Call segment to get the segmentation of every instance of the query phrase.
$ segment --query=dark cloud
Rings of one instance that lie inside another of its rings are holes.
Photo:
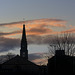
[[[27,29],[27,34],[28,32],[27,37],[28,44],[49,44],[50,39],[51,41],[52,36],[49,34],[55,32],[51,29],[45,26],[49,25],[58,26],[61,26],[59,25],[54,25],[54,23],[58,23],[62,22],[62,23],[66,21],[59,19],[50,19],[46,18],[48,19],[39,19],[24,21],[14,22],[8,23],[0,24],[0,26],[8,26],[8,28],[6,27],[8,30],[9,28],[10,27],[14,28],[14,25],[17,29],[18,27],[21,28],[23,27],[21,26],[23,23],[27,23],[25,24],[30,26],[31,24],[31,28]],[[17,30],[19,31],[15,31],[11,32],[12,31],[8,32],[0,32],[0,52],[6,51],[13,50],[17,47],[20,47],[20,43],[21,43],[20,39],[17,39],[13,38],[15,39],[9,38],[5,38],[5,36],[14,35],[14,34],[18,34],[22,33],[22,30]],[[11,24],[13,26],[10,26]],[[43,34],[45,35],[42,35]]]
[[[22,33],[22,31],[20,30],[16,31],[10,32],[0,32],[0,36],[4,36],[9,35]]]
[[[9,51],[9,50],[13,50],[18,47],[20,47],[20,39],[16,39],[8,38],[0,37],[0,52]]]
[[[49,44],[50,43],[50,39],[51,41],[54,36],[50,35],[41,36],[35,35],[34,35],[29,35],[27,36],[28,44]]]
[[[0,52],[8,51],[11,50],[15,50],[15,48],[20,48],[20,45],[21,41],[22,40],[18,39],[13,38],[15,39],[10,38],[0,37]],[[49,44],[50,39],[51,41],[52,36],[51,35],[49,36],[40,36],[36,35],[38,36],[34,35],[29,35],[28,37],[27,35],[27,40],[28,44]]]
[[[39,54],[41,53],[32,53],[34,54],[29,54],[28,56],[30,61],[31,60],[32,61],[33,60],[42,58],[42,55],[45,53]]]
[[[20,21],[18,22],[17,22],[5,23],[0,24],[0,26],[12,25],[17,24],[25,23],[25,21]]]
[[[48,18],[44,19],[39,19],[31,20],[21,21],[8,23],[4,23],[0,24],[0,26],[6,26],[10,25],[21,24],[25,23],[27,24],[30,23],[28,24],[38,23],[45,22],[43,23],[50,22],[56,22],[54,23],[63,22],[67,22],[65,20],[59,19],[53,19]]]
[[[35,31],[36,35],[38,33],[44,33],[44,34],[48,32],[48,31],[51,32],[52,32],[52,30],[48,28],[31,28],[28,32],[34,33]]]
[[[28,35],[27,38],[28,44],[39,44],[40,43],[41,45],[42,41],[42,37],[37,35],[38,36],[34,35]]]

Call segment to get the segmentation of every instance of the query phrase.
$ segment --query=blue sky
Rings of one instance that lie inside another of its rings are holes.
[[[38,26],[39,27],[38,29],[36,24],[35,25],[31,26],[33,28],[34,26],[35,29],[28,31],[30,30],[26,31],[30,34],[28,35],[31,35],[31,31],[34,35],[36,34],[32,32],[36,30],[37,30],[36,33],[38,32],[38,35],[44,34],[46,34],[44,35],[49,34],[48,32],[50,32],[51,35],[51,33],[54,34],[58,31],[70,30],[71,29],[73,31],[75,31],[74,29],[75,29],[74,25],[75,27],[75,0],[0,0],[0,34],[4,36],[1,36],[5,38],[4,39],[7,43],[6,39],[8,40],[10,40],[4,37],[6,37],[10,38],[10,37],[7,35],[12,34],[14,33],[10,33],[10,32],[18,30],[22,30],[22,27],[18,26],[19,23],[16,24],[18,25],[12,23],[15,22],[18,22],[26,20],[27,24],[29,25],[31,22],[31,20],[33,24],[35,20],[36,23],[37,23],[38,20],[39,24],[41,19],[42,23],[40,25],[41,27],[44,21],[48,20],[47,21],[45,24],[44,22],[44,25],[47,24],[51,26],[48,29],[44,27],[45,28],[39,29],[40,27]],[[41,44],[41,46],[36,44],[38,46],[32,45],[34,46],[31,46],[32,51],[29,51],[29,53],[38,52],[43,52],[47,50],[45,49],[49,49],[47,47],[43,46],[44,47],[43,49]],[[16,36],[15,34],[15,36],[11,36],[11,38],[13,38],[18,36],[19,39],[21,39],[21,32],[20,34]],[[61,21],[63,23],[60,25],[59,26],[54,24],[54,23],[58,24],[56,23],[60,24]],[[6,47],[5,44],[1,43],[0,45],[2,45],[2,47]],[[4,31],[9,32],[9,34],[7,33],[3,33],[1,32],[6,32]],[[3,49],[5,52],[5,49],[4,48],[0,48]],[[49,24],[48,21],[52,22]],[[37,49],[35,52],[34,49],[35,49],[37,48]],[[12,50],[11,48],[10,50],[6,50],[8,51]],[[18,32],[13,32],[16,33]],[[47,40],[46,36],[45,37]],[[31,42],[30,40],[29,42]],[[7,46],[9,46],[8,44]],[[12,27],[11,25],[12,24]],[[64,28],[65,27],[67,28]],[[43,31],[44,30],[46,31]]]
[[[0,14],[1,20],[0,18],[0,23],[4,23],[9,22],[19,21],[23,20],[24,17],[26,21],[27,20],[38,19],[45,18],[59,18],[67,20],[69,20],[71,24],[74,24],[75,17],[74,13],[75,15],[75,9],[74,11],[75,4],[75,0],[0,0]]]

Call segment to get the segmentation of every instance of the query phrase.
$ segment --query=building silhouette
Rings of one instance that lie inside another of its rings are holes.
[[[10,73],[14,74],[18,73],[24,75],[22,74],[26,75],[24,74],[28,75],[32,74],[30,75],[40,75],[40,67],[34,63],[28,60],[28,56],[27,43],[26,36],[25,25],[23,25],[23,29],[22,36],[21,43],[20,56],[18,55],[8,60],[2,64],[0,66],[0,73],[6,74],[10,74]]]
[[[47,63],[48,71],[48,75],[62,75],[60,74],[65,75],[75,75],[75,57],[73,56],[71,56],[65,55],[65,51],[63,50],[56,50],[55,52],[55,56],[51,57],[53,58],[48,59],[48,65]]]

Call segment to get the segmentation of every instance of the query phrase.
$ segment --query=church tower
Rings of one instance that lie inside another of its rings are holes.
[[[26,58],[24,59],[28,59],[28,53],[27,46],[26,33],[25,29],[25,25],[24,23],[23,28],[22,36],[21,45],[20,56]]]

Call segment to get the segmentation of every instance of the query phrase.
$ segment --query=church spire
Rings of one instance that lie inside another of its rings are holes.
[[[23,29],[22,36],[22,40],[24,37],[26,41],[26,33],[25,28],[25,24],[23,24]]]
[[[21,46],[20,55],[21,57],[25,57],[25,59],[28,59],[28,53],[27,46],[26,33],[25,28],[25,24],[23,24],[23,31],[22,35]]]

